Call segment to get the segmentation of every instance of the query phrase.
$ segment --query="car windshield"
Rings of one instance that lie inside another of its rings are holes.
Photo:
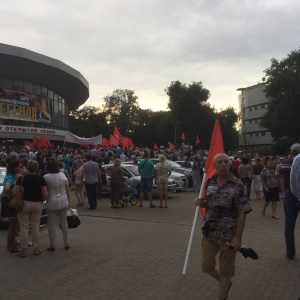
[[[167,165],[171,168],[181,168],[181,166],[179,164],[169,160],[166,160]]]
[[[3,185],[4,178],[6,174],[6,169],[4,168],[2,169],[0,169],[0,185]]]
[[[127,165],[123,166],[123,167],[133,174],[135,176],[140,176],[138,169],[138,166],[134,165]]]

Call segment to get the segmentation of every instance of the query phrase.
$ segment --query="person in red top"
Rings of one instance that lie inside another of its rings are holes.
[[[238,178],[238,168],[240,164],[240,160],[237,159],[237,156],[234,156],[234,159],[232,161],[232,173],[234,176]]]

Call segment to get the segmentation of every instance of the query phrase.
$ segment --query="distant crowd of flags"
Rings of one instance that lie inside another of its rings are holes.
[[[115,147],[120,145],[124,148],[129,148],[134,149],[135,147],[133,142],[132,139],[122,135],[121,134],[117,126],[115,125],[114,127],[113,134],[111,134],[109,139],[106,139],[106,138],[102,136],[102,144],[100,144],[104,147],[115,146]],[[52,145],[48,138],[44,136],[40,139],[34,136],[32,142],[27,141],[23,141],[24,145],[30,148],[31,150],[34,146],[38,147],[45,148],[51,147]],[[169,140],[168,143],[168,147],[171,149],[175,149],[176,145],[172,144]],[[197,133],[196,140],[196,145],[200,144],[200,138],[198,134]],[[86,148],[90,148],[89,144],[82,143],[80,146]],[[159,150],[158,144],[154,143],[154,148],[155,150]],[[182,133],[181,137],[184,142],[185,140],[185,133]],[[96,143],[93,147],[97,149],[100,146]]]

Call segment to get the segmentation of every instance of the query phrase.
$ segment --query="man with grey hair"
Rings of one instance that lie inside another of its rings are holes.
[[[285,192],[284,201],[285,225],[285,233],[286,251],[286,255],[289,260],[293,260],[296,252],[295,245],[294,231],[300,207],[300,170],[299,166],[300,158],[300,144],[296,143],[291,146],[291,150],[289,159],[283,161],[281,167],[281,171],[284,176],[284,188]]]
[[[218,153],[214,159],[214,166],[217,173],[207,180],[205,198],[195,198],[195,204],[206,209],[202,229],[202,239],[201,243],[202,253],[202,270],[218,281],[218,300],[225,300],[232,284],[231,279],[235,274],[235,261],[236,251],[240,251],[242,240],[242,236],[246,221],[246,214],[252,211],[248,201],[244,184],[238,179],[231,174],[230,169],[231,163],[229,157],[224,153]],[[216,256],[219,252],[219,267],[216,267]]]

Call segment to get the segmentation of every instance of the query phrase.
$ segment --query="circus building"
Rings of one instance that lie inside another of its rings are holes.
[[[65,135],[68,130],[68,121],[69,111],[77,108],[81,105],[85,103],[89,96],[89,85],[87,81],[80,72],[58,60],[23,48],[8,45],[0,43],[0,145],[22,145],[24,140],[31,141],[34,137],[41,138],[44,136],[52,142],[57,143],[63,142]]]

